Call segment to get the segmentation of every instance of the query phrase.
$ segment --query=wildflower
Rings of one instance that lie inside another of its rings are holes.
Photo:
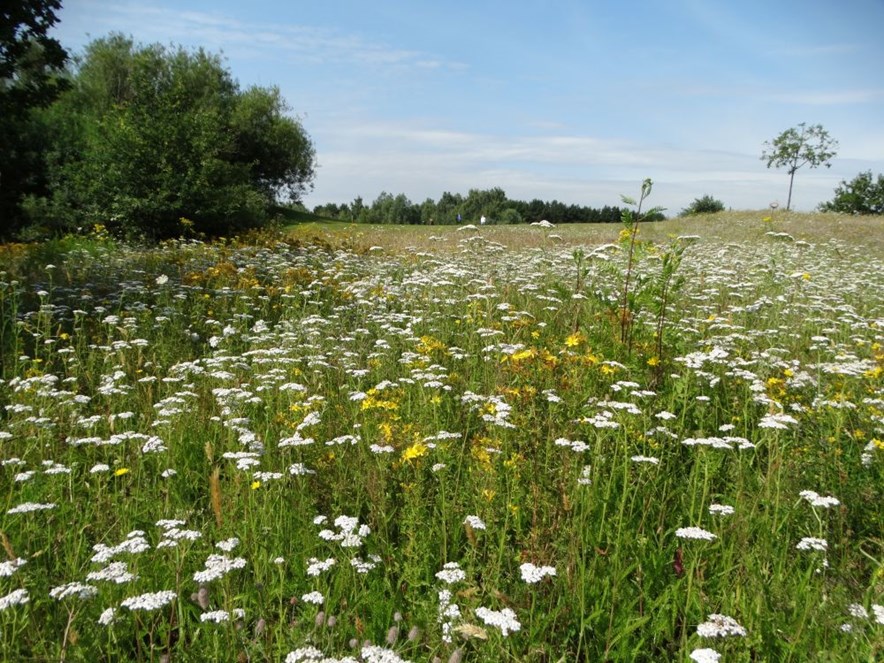
[[[486,625],[493,626],[499,629],[503,637],[507,637],[510,632],[515,632],[520,630],[521,626],[513,610],[506,608],[500,611],[496,611],[483,607],[479,607],[475,612],[476,616],[480,618]]]
[[[688,527],[684,528],[680,528],[676,530],[675,534],[678,538],[711,541],[717,538],[716,535],[708,531],[698,527]]]
[[[443,566],[443,570],[436,573],[435,577],[450,585],[465,580],[466,575],[457,562],[448,562]]]
[[[636,455],[631,457],[631,461],[638,463],[646,463],[656,465],[660,463],[659,458],[640,455]]]
[[[473,515],[467,515],[464,521],[464,524],[469,526],[475,530],[486,530],[486,526],[484,522],[477,516]]]
[[[747,631],[738,622],[731,617],[721,614],[711,614],[707,616],[707,621],[697,626],[697,634],[701,637],[713,638],[718,637],[741,636],[747,636]]]
[[[177,596],[175,592],[171,590],[165,590],[157,592],[144,594],[128,598],[123,600],[120,605],[132,611],[140,610],[151,611],[159,609],[172,602]]]
[[[307,603],[318,605],[322,605],[325,600],[324,596],[318,591],[313,591],[306,594],[302,595],[301,600]]]
[[[577,481],[578,485],[591,485],[591,472],[592,470],[591,465],[584,465],[581,471],[581,474]]]
[[[735,511],[734,507],[729,505],[717,504],[711,504],[708,510],[711,515],[715,515],[728,516],[732,515]]]
[[[0,563],[0,577],[7,577],[11,576],[22,566],[27,563],[25,559],[17,558],[9,561]]]
[[[879,624],[884,625],[884,605],[876,604],[872,604],[872,610],[875,617],[875,621]]]
[[[285,663],[308,663],[318,661],[326,657],[319,649],[310,646],[300,648],[288,653],[285,659]]]
[[[10,509],[6,513],[8,514],[27,513],[35,511],[53,509],[57,507],[57,504],[51,503],[38,503],[26,502]]]
[[[26,589],[18,589],[13,591],[9,594],[0,598],[0,611],[3,611],[12,606],[25,604],[29,602],[30,598]]]
[[[129,468],[118,468],[118,469],[114,471],[114,476],[117,477],[122,476],[130,472]]]
[[[162,285],[166,284],[169,280],[169,278],[166,274],[162,274],[158,276],[157,276],[154,282],[158,285]]]
[[[542,566],[538,567],[531,563],[523,563],[520,567],[521,576],[524,581],[529,584],[534,584],[540,581],[547,576],[556,576],[556,569],[552,566]]]
[[[206,583],[220,578],[235,569],[243,568],[246,564],[246,560],[242,558],[237,558],[231,559],[221,555],[210,554],[206,561],[204,570],[194,573],[193,580],[199,583]]]
[[[97,463],[90,469],[90,473],[94,473],[107,472],[110,470],[110,466],[106,464],[102,463]]]
[[[230,617],[230,613],[224,610],[218,610],[214,611],[206,612],[200,615],[200,622],[208,622],[219,623],[229,621]]]
[[[70,596],[75,596],[82,600],[91,598],[97,594],[98,590],[93,586],[78,582],[73,582],[51,589],[49,594],[52,599],[61,600]]]
[[[826,552],[828,544],[826,540],[821,538],[805,537],[796,545],[796,549],[804,551],[808,550],[812,550]]]
[[[355,557],[350,560],[351,566],[360,574],[365,574],[374,569],[381,560],[379,556],[374,554],[369,556],[369,560],[364,560],[359,557]]]
[[[717,663],[721,660],[721,655],[713,649],[709,648],[700,648],[692,651],[690,655],[690,658],[697,663]]]
[[[841,503],[837,498],[830,496],[822,496],[811,490],[804,490],[799,493],[800,496],[811,504],[811,506],[818,507],[829,508],[833,506],[837,506]]]
[[[417,442],[406,449],[402,454],[402,461],[405,462],[424,456],[428,453],[429,449],[426,445],[420,442]]]
[[[847,610],[850,615],[855,618],[860,619],[869,619],[869,614],[865,607],[858,603],[853,603],[848,606]]]
[[[216,545],[216,547],[226,552],[230,552],[239,545],[240,541],[237,537],[233,537],[228,539],[220,541]]]
[[[100,625],[107,626],[113,623],[115,619],[115,608],[109,607],[102,612],[97,621]]]
[[[90,572],[86,579],[92,581],[109,581],[117,584],[121,584],[135,580],[137,576],[127,571],[127,564],[124,562],[111,562],[108,566],[98,571]]]
[[[329,569],[337,563],[334,558],[328,558],[324,560],[320,560],[316,558],[310,558],[308,561],[307,575],[313,577],[319,576],[323,572]]]

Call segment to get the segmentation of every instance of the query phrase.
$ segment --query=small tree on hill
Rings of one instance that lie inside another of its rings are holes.
[[[878,173],[876,181],[870,170],[859,174],[851,182],[843,181],[835,190],[835,197],[830,201],[820,205],[820,211],[856,214],[884,214],[884,175]]]
[[[813,168],[823,165],[830,167],[830,161],[837,153],[838,142],[830,137],[827,131],[819,124],[807,126],[806,123],[801,123],[796,127],[787,129],[773,140],[765,142],[761,159],[767,162],[767,167],[786,167],[790,177],[789,191],[786,210],[790,208],[794,177],[797,170],[806,165]]]
[[[708,214],[720,212],[724,210],[725,206],[723,202],[714,198],[710,195],[704,195],[703,197],[697,198],[686,208],[681,212],[680,216],[687,216],[699,214]]]

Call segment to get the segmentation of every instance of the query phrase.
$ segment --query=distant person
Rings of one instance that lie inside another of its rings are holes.
[[[486,217],[483,215],[480,220],[480,225],[485,225],[486,223]]]
[[[462,222],[462,217],[460,213],[458,213],[457,216],[457,222],[460,223]]]

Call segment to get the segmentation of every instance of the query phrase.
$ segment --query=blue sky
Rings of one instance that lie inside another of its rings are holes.
[[[499,186],[513,199],[537,198],[596,206],[619,203],[620,194],[636,195],[644,177],[655,180],[652,202],[675,213],[698,197],[709,193],[735,209],[762,209],[775,200],[785,205],[789,178],[783,170],[768,170],[760,158],[763,142],[800,122],[821,123],[841,145],[831,167],[797,172],[792,207],[806,211],[831,198],[836,184],[866,170],[884,173],[884,0],[746,0],[575,1],[543,0],[412,2],[337,0],[268,1],[64,0],[55,36],[76,53],[88,42],[116,30],[144,43],[179,44],[223,53],[229,69],[242,85],[277,85],[315,142],[319,164],[314,190],[305,200],[307,205],[375,198],[382,191],[405,194],[415,203],[443,193]]]

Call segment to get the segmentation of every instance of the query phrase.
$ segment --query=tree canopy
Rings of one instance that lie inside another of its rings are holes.
[[[20,204],[24,196],[42,192],[44,184],[44,175],[41,155],[45,146],[40,132],[32,121],[32,110],[50,105],[67,86],[67,80],[62,75],[69,56],[57,40],[48,36],[48,31],[57,21],[56,13],[62,4],[57,0],[22,0],[3,4],[0,14],[0,137],[0,218],[4,219],[6,232],[12,232],[22,224]]]
[[[786,210],[790,209],[795,172],[806,165],[812,169],[824,164],[828,169],[831,160],[837,153],[838,142],[830,137],[827,131],[819,124],[809,126],[805,123],[800,123],[795,127],[785,130],[772,141],[765,142],[761,159],[767,163],[767,167],[786,167],[790,180]]]
[[[261,225],[271,206],[282,201],[298,202],[313,184],[315,151],[311,140],[298,119],[294,118],[277,88],[251,87],[242,91],[218,56],[200,49],[193,51],[156,44],[142,45],[118,33],[90,42],[69,73],[69,89],[37,116],[44,142],[45,186],[24,201],[32,236],[100,224],[119,234],[157,239],[191,233],[221,235]]]
[[[884,174],[878,174],[876,179],[870,170],[859,174],[849,182],[843,180],[835,190],[835,195],[832,200],[820,205],[820,211],[856,214],[884,214]]]

